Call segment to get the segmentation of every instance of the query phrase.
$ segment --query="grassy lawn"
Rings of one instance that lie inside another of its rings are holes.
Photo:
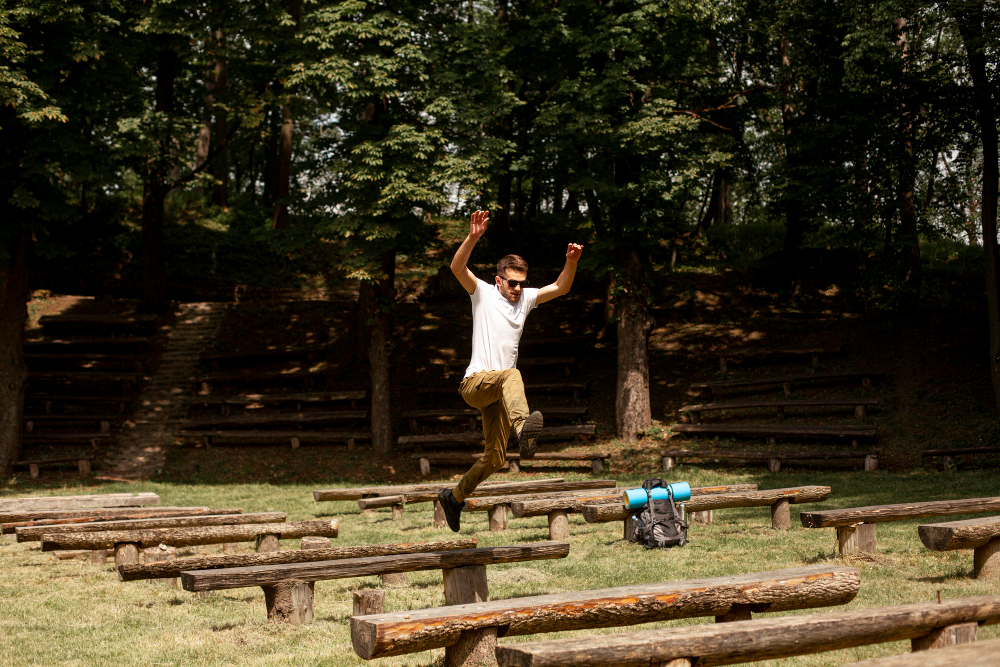
[[[37,543],[16,544],[9,537],[0,542],[0,655],[3,664],[74,665],[136,664],[151,665],[208,665],[231,663],[246,665],[361,665],[350,644],[351,590],[380,586],[377,576],[317,583],[314,624],[295,628],[267,622],[261,589],[233,589],[200,599],[182,590],[145,582],[119,583],[110,563],[102,568],[83,560],[61,561],[39,551]],[[943,598],[999,593],[997,584],[973,581],[971,551],[934,553],[924,549],[917,536],[915,521],[881,524],[878,529],[878,554],[871,558],[842,559],[836,555],[834,529],[801,529],[793,504],[793,530],[781,534],[771,529],[767,507],[716,511],[714,525],[693,524],[688,546],[663,552],[621,542],[621,524],[586,525],[579,517],[571,518],[571,553],[567,559],[488,566],[491,597],[496,599],[660,581],[726,575],[820,563],[853,565],[862,568],[861,591],[850,607],[861,608]],[[291,521],[330,516],[341,517],[340,544],[449,539],[450,531],[433,529],[431,504],[408,506],[402,521],[391,521],[389,509],[363,515],[354,503],[313,503],[310,491],[318,485],[292,484],[243,485],[150,483],[135,485],[113,484],[31,489],[32,494],[152,491],[160,494],[163,504],[242,508],[246,511],[284,510]],[[723,472],[683,465],[671,478],[697,484],[756,482],[764,489],[817,483],[832,486],[834,493],[824,508],[950,498],[1000,495],[998,475],[991,470],[944,473],[885,473],[793,471],[773,475],[752,470]],[[461,535],[478,537],[480,547],[547,540],[546,518],[512,519],[509,532],[489,534],[485,512],[467,516]],[[442,605],[441,572],[410,573],[408,586],[389,590],[385,599],[388,611]],[[904,642],[801,657],[781,663],[787,665],[835,665],[909,650]],[[381,660],[379,664],[429,665],[443,662],[443,650]],[[638,484],[643,476],[619,476],[620,485]],[[1000,637],[995,627],[981,628],[980,638]],[[199,552],[219,552],[221,547],[200,547]],[[282,548],[298,548],[296,541],[287,541]],[[526,641],[532,637],[516,637],[501,642]],[[700,618],[673,624],[709,622]],[[7,490],[1,496],[26,494]]]

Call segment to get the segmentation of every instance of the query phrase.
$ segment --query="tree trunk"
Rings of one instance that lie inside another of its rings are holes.
[[[217,51],[214,67],[214,127],[215,141],[217,153],[213,167],[214,177],[216,182],[213,191],[213,203],[222,207],[228,207],[229,166],[228,161],[227,140],[228,136],[227,121],[228,112],[224,105],[228,82],[227,77],[227,61],[225,55],[225,37],[222,30],[216,30],[213,34]]]
[[[787,37],[782,37],[779,49],[780,67],[786,72],[781,87],[782,96],[781,113],[784,141],[784,155],[786,170],[786,177],[790,180],[796,176],[797,156],[793,142],[796,136],[795,127],[794,107],[791,102],[792,76],[789,53],[788,55],[789,43]],[[805,230],[805,219],[797,194],[793,192],[794,188],[788,187],[783,195],[783,206],[786,222],[786,233],[784,244],[784,251],[795,251],[801,247]]]
[[[902,148],[899,165],[898,202],[900,216],[901,258],[904,283],[911,288],[919,289],[921,281],[921,270],[919,246],[917,232],[917,206],[915,200],[915,192],[917,171],[916,142],[916,115],[906,79],[909,72],[909,58],[907,36],[906,19],[901,17],[895,21],[894,26],[898,34],[897,45],[902,48],[902,69],[900,135]]]
[[[286,89],[286,99],[282,109],[282,122],[279,137],[276,198],[273,219],[273,229],[286,229],[289,223],[288,218],[288,204],[287,200],[290,190],[290,178],[292,151],[294,135],[294,123],[290,101],[287,97]],[[301,0],[289,0],[289,11],[295,23],[295,31],[297,32],[301,16]]]
[[[263,198],[265,203],[272,205],[275,201],[278,188],[278,166],[279,162],[278,155],[279,148],[278,139],[281,128],[280,124],[275,129],[275,110],[273,109],[267,114],[267,137],[264,143],[264,152],[265,156],[263,172]]]
[[[647,311],[643,295],[644,279],[640,257],[635,250],[627,250],[623,262],[625,267],[623,284],[619,290],[618,303],[618,337],[616,419],[616,434],[621,440],[635,441],[637,433],[647,430],[651,423],[651,414],[649,384],[649,365],[647,345],[652,323]]]
[[[25,229],[13,234],[9,241],[0,244],[0,475],[9,476],[12,472],[13,463],[20,455],[24,395],[28,377],[23,355],[23,338],[27,315],[27,302],[30,295],[28,283],[28,257],[32,235]],[[10,207],[6,207],[8,214],[12,212]]]
[[[143,266],[143,293],[141,309],[145,312],[159,313],[166,309],[166,279],[165,258],[163,245],[164,203],[169,188],[166,182],[165,171],[172,138],[164,135],[159,142],[159,154],[148,161],[145,170],[141,231]],[[170,116],[174,109],[174,86],[176,75],[177,55],[169,47],[159,50],[155,94],[155,110]]]
[[[371,422],[372,440],[375,451],[381,454],[389,454],[392,450],[392,433],[389,346],[391,339],[391,314],[395,301],[396,291],[394,287],[395,261],[395,249],[381,253],[380,259],[383,278],[375,283],[372,297],[372,311],[371,335],[368,353],[370,365],[371,395]]]
[[[732,197],[731,192],[732,188],[727,168],[719,168],[713,175],[711,190],[711,196],[704,215],[700,220],[695,236],[697,238],[703,235],[713,223],[722,224],[732,224]]]
[[[989,365],[998,409],[1000,411],[1000,277],[997,272],[1000,261],[997,242],[997,212],[1000,165],[995,105],[992,96],[994,87],[988,79],[986,48],[983,29],[984,17],[984,2],[955,2],[953,6],[960,32],[966,47],[969,71],[974,87],[974,104],[978,119],[983,156],[983,169],[981,211],[983,247],[985,253],[990,349]]]

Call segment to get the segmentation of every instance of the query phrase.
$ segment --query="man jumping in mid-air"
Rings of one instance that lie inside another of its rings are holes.
[[[516,368],[519,342],[527,314],[536,306],[568,293],[573,282],[583,246],[573,243],[568,244],[565,266],[555,282],[539,289],[527,288],[527,262],[517,255],[507,255],[498,262],[494,285],[478,279],[466,266],[473,248],[487,228],[489,212],[477,210],[471,217],[470,232],[452,259],[451,270],[471,297],[473,313],[472,356],[459,390],[468,405],[481,410],[485,440],[485,452],[453,490],[443,489],[438,494],[451,531],[458,532],[464,502],[477,486],[505,464],[508,444],[526,460],[535,454],[535,440],[543,425],[543,415],[537,411],[529,413],[520,372]]]

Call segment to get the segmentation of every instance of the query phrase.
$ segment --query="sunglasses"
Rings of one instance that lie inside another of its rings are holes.
[[[514,289],[518,287],[518,286],[527,287],[529,284],[527,280],[516,280],[500,277],[501,281],[505,281],[510,289]]]

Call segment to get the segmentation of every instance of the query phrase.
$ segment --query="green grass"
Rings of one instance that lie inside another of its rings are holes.
[[[261,589],[233,589],[202,599],[181,590],[147,582],[119,583],[110,563],[102,568],[82,560],[58,561],[38,549],[37,543],[17,544],[7,537],[0,545],[0,659],[4,665],[211,665],[227,663],[246,665],[362,665],[350,646],[351,590],[380,586],[378,577],[317,582],[314,624],[295,628],[267,622]],[[792,506],[793,530],[781,534],[771,529],[767,507],[716,511],[714,525],[693,524],[689,544],[682,548],[649,551],[620,540],[621,524],[586,525],[579,516],[571,518],[571,553],[567,559],[488,566],[491,596],[496,599],[660,581],[726,575],[820,563],[855,565],[863,571],[860,593],[848,607],[859,608],[937,599],[998,593],[996,583],[973,580],[971,551],[932,553],[917,538],[916,521],[881,524],[878,528],[878,553],[872,558],[842,559],[836,555],[834,529],[801,529],[797,505]],[[410,506],[401,521],[391,521],[388,509],[373,515],[361,514],[355,503],[313,503],[310,492],[316,485],[231,485],[150,483],[32,489],[36,495],[153,490],[169,505],[204,504],[216,507],[240,507],[247,511],[285,510],[289,521],[336,515],[341,518],[339,544],[449,539],[451,532],[433,529],[431,504]],[[796,471],[772,475],[755,471],[717,471],[684,465],[670,477],[697,485],[754,482],[765,488],[825,483],[835,490],[829,502],[802,506],[815,509],[933,499],[1000,495],[995,471],[893,474],[887,473]],[[488,533],[485,512],[467,516],[462,535],[478,537],[480,546],[547,540],[546,518],[512,519],[507,533]],[[411,573],[408,586],[387,591],[387,611],[443,605],[440,571]],[[794,658],[781,665],[835,665],[909,650],[902,642]],[[429,665],[443,662],[443,650],[379,660],[379,665]],[[980,629],[980,638],[1000,637],[994,627]],[[620,477],[620,486],[640,482],[641,477]],[[537,636],[533,639],[566,637],[589,632]],[[711,621],[697,619],[659,625],[679,625]],[[527,641],[533,637],[514,637],[501,642]],[[285,541],[282,548],[297,548],[295,541]],[[218,552],[220,547],[201,547],[199,551]],[[26,494],[8,489],[3,496]]]

